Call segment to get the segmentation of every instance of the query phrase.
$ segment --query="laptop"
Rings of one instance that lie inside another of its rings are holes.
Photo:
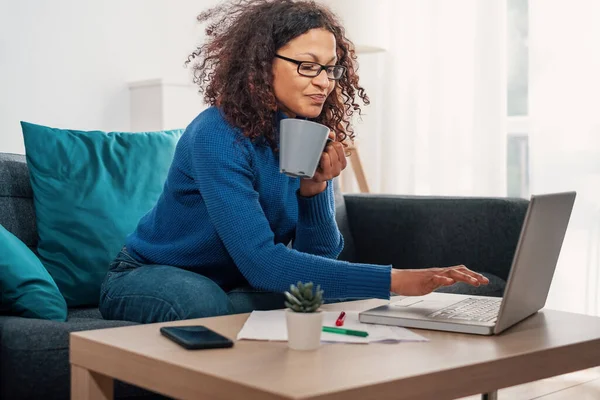
[[[434,292],[424,296],[394,298],[391,303],[359,313],[359,321],[366,323],[392,325],[415,328],[485,335],[498,334],[517,323],[534,314],[544,306],[546,301],[576,196],[576,192],[567,192],[532,196],[527,210],[504,293],[504,298],[440,293]]]

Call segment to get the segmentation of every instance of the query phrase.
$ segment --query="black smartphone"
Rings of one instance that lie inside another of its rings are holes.
[[[161,327],[160,330],[161,334],[178,344],[187,349],[204,349],[225,348],[229,348],[233,346],[233,341],[226,337],[219,334],[204,326],[171,326],[167,327]]]

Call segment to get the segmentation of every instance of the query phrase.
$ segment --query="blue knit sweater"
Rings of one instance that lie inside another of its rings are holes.
[[[280,292],[286,291],[291,283],[312,281],[321,285],[326,298],[389,298],[391,266],[350,263],[336,259],[343,247],[343,239],[336,224],[333,188],[329,181],[326,191],[307,199],[298,194],[299,180],[280,173],[278,157],[265,142],[253,143],[225,121],[218,108],[212,107],[201,113],[187,128],[178,143],[163,191],[156,204],[140,221],[135,232],[128,236],[126,246],[132,256],[144,263],[176,266],[197,272],[212,279],[226,290],[249,284],[255,288]]]

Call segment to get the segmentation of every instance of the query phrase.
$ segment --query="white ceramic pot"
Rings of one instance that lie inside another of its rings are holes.
[[[286,321],[288,336],[288,347],[295,350],[314,350],[320,347],[321,334],[323,319],[323,313],[319,311],[312,313],[300,313],[287,309],[286,312]]]

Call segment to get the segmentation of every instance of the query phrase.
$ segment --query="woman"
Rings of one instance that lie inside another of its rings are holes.
[[[355,102],[356,94],[368,105],[368,98],[358,83],[353,46],[344,36],[343,28],[329,10],[312,2],[284,0],[249,0],[214,8],[198,16],[199,21],[210,21],[207,31],[208,41],[190,56],[201,60],[194,65],[195,78],[210,107],[192,121],[179,141],[163,192],[154,208],[142,219],[111,266],[101,290],[100,310],[105,318],[130,320],[144,323],[195,318],[283,306],[282,292],[297,281],[312,281],[321,285],[327,299],[370,298],[388,298],[390,292],[407,295],[422,295],[441,287],[463,282],[476,286],[488,283],[487,278],[462,266],[417,270],[396,270],[389,266],[350,263],[337,260],[344,243],[335,221],[332,181],[346,166],[344,142],[353,138],[349,120],[353,113],[361,110]],[[323,152],[317,173],[311,180],[291,178],[279,173],[277,128],[281,118],[310,118],[329,127],[335,140]]]

